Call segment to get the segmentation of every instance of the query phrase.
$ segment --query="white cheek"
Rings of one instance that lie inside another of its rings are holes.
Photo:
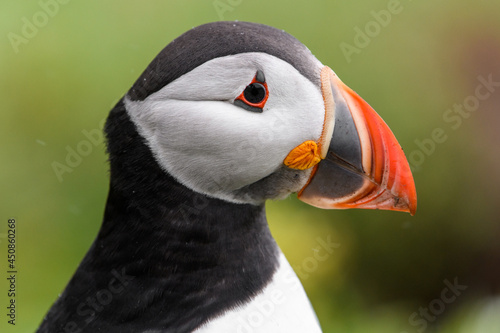
[[[229,101],[189,100],[189,93],[182,95],[182,87],[190,86],[189,91],[205,90],[207,82],[197,83],[193,76],[182,77],[174,86],[170,85],[142,101],[132,101],[125,97],[126,108],[141,135],[145,138],[156,159],[162,168],[183,184],[198,192],[232,201],[231,192],[258,181],[273,173],[283,165],[283,161],[291,150],[306,140],[317,140],[321,134],[324,116],[324,106],[319,88],[300,74],[291,65],[269,55],[263,66],[270,92],[270,96],[262,113],[250,112],[234,105]],[[255,68],[244,70],[245,82],[255,74]],[[232,87],[225,86],[225,94]],[[234,82],[234,85],[245,86],[244,84]],[[234,72],[224,74],[234,76]],[[243,54],[249,58],[253,55]],[[175,95],[176,99],[170,99]]]
[[[252,80],[256,73],[255,65],[251,59],[234,56],[229,56],[211,60],[211,61],[192,70],[163,88],[157,97],[163,100],[167,99],[182,100],[227,101],[240,94],[246,86]]]
[[[153,116],[149,116],[148,122],[142,122],[143,131],[157,160],[166,170],[192,189],[203,193],[212,192],[229,192],[255,182],[270,174],[280,166],[288,151],[282,147],[294,136],[293,131],[285,128],[286,123],[282,123],[278,117],[272,117],[271,113],[266,115],[247,111],[224,102],[204,101],[166,101],[154,108]],[[127,102],[127,109],[133,108],[131,103]]]
[[[270,96],[265,108],[267,132],[273,141],[273,144],[280,147],[280,151],[285,152],[282,161],[291,150],[306,140],[318,140],[322,133],[325,111],[323,98],[319,88],[310,81],[305,79],[299,74],[288,64],[276,59],[275,61],[268,61],[266,71],[271,74],[268,84],[270,88]]]

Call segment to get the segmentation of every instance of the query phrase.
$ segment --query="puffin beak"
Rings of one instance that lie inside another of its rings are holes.
[[[391,130],[369,104],[341,81],[331,69],[325,66],[321,71],[322,91],[326,109],[323,133],[317,145],[317,154],[320,159],[315,166],[308,182],[298,193],[298,198],[311,205],[325,209],[346,209],[351,208],[378,209],[409,212],[411,215],[415,215],[417,203],[415,184],[406,158],[402,149]]]

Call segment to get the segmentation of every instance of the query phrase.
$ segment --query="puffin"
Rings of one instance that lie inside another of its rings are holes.
[[[416,213],[416,189],[409,165],[400,145],[387,125],[368,103],[342,82],[331,68],[321,63],[304,44],[282,30],[256,23],[220,21],[195,27],[170,42],[152,61],[130,89],[109,113],[105,127],[110,169],[110,186],[101,227],[96,238],[67,285],[41,322],[37,333],[115,332],[182,333],[321,332],[321,326],[299,280],[271,234],[266,220],[265,201],[285,198],[294,193],[303,202],[322,209],[380,209]]]

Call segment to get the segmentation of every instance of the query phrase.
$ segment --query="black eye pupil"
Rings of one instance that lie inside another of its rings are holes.
[[[261,102],[265,99],[266,94],[266,90],[264,86],[261,84],[256,82],[247,86],[244,91],[244,96],[246,100],[250,103],[255,104],[257,104]]]

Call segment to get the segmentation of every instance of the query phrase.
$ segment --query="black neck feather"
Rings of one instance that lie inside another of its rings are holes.
[[[190,332],[217,315],[250,299],[268,284],[278,266],[278,249],[269,231],[263,206],[230,203],[193,192],[161,170],[144,141],[127,115],[122,100],[110,113],[106,127],[111,168],[110,189],[102,227],[94,243],[62,295],[50,311],[38,332],[140,332],[150,330],[157,332]],[[69,330],[72,324],[77,329]]]

